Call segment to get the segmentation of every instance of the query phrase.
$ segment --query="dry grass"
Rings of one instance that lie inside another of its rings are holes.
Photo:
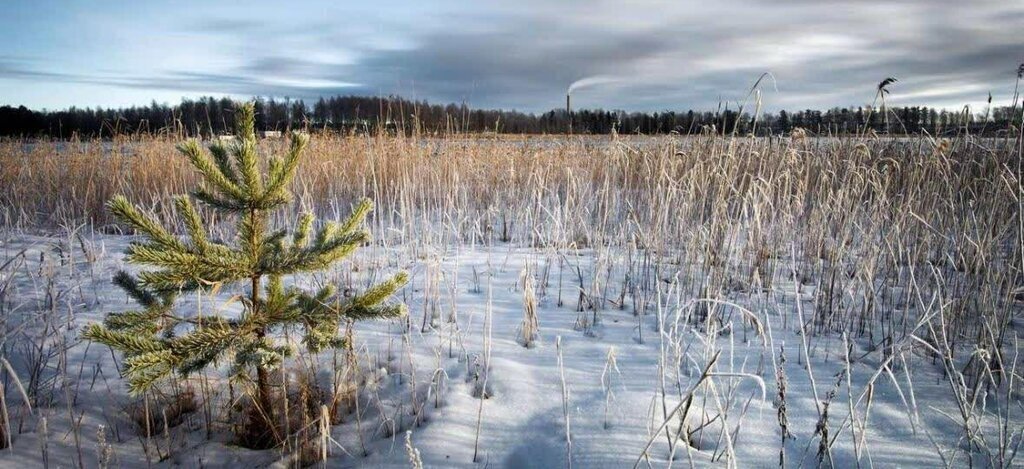
[[[747,405],[718,401],[754,375],[742,369],[718,370],[716,345],[694,352],[683,341],[693,330],[710,338],[747,336],[748,324],[763,343],[763,360],[774,360],[777,349],[754,314],[738,314],[730,301],[795,308],[770,319],[801,335],[799,362],[810,361],[812,353],[835,357],[851,368],[862,357],[850,356],[847,340],[860,344],[881,363],[868,383],[850,384],[849,374],[827,379],[821,396],[807,368],[816,403],[824,397],[838,408],[844,378],[849,415],[843,421],[828,420],[829,407],[819,408],[818,457],[831,458],[831,448],[848,429],[861,458],[874,382],[910,372],[905,360],[917,354],[939,362],[961,414],[949,418],[963,427],[964,447],[987,455],[990,465],[1009,465],[1013,436],[983,434],[991,417],[978,402],[995,388],[1006,406],[1020,398],[1015,339],[1021,332],[1022,254],[1020,157],[1014,141],[968,138],[937,141],[926,138],[826,138],[797,135],[792,138],[699,137],[443,138],[347,137],[316,135],[294,188],[301,208],[331,219],[348,212],[348,203],[366,195],[377,202],[371,229],[382,245],[405,244],[416,254],[418,248],[506,243],[542,248],[549,269],[535,279],[542,299],[551,275],[561,301],[563,266],[567,291],[579,287],[579,311],[593,310],[588,328],[598,323],[600,309],[632,303],[641,342],[650,308],[658,309],[656,340],[661,341],[661,411],[648,447],[663,430],[671,453],[707,445],[712,426],[722,427],[711,457],[736,465],[732,439],[739,431]],[[39,230],[90,224],[101,231],[114,229],[103,206],[114,193],[123,193],[172,222],[169,195],[183,192],[195,182],[171,141],[147,139],[109,142],[1,142],[0,151],[0,222],[12,229]],[[665,381],[681,382],[679,363],[689,360],[707,365],[685,398],[703,406],[701,421],[687,422],[689,404],[673,407]],[[429,272],[432,303],[424,305],[424,330],[437,325],[444,272]],[[527,306],[523,334],[537,322]],[[908,415],[918,413],[909,388]],[[284,142],[263,141],[268,153]],[[490,353],[484,345],[484,384]],[[758,375],[780,368],[758,365]],[[523,300],[531,304],[533,284]],[[788,432],[782,409],[781,431]],[[232,236],[224,227],[214,235]],[[1009,412],[995,415],[1009,422]]]
[[[928,285],[953,303],[954,320],[966,337],[979,338],[983,322],[991,320],[1000,338],[1019,283],[1018,177],[1014,152],[1001,141],[968,139],[936,142],[925,139],[760,139],[715,137],[627,139],[516,137],[495,139],[453,138],[444,139],[316,136],[295,188],[300,207],[330,218],[346,211],[349,202],[365,194],[377,202],[372,229],[384,241],[436,246],[500,241],[559,249],[615,247],[693,268],[687,287],[700,298],[738,289],[770,288],[780,258],[795,243],[802,279],[815,279],[817,308],[812,320],[816,331],[853,329],[855,336],[868,335],[881,344],[910,319],[879,312],[914,309],[916,300],[897,293],[909,280],[906,265],[934,270],[918,272],[914,282]],[[149,139],[108,142],[5,142],[0,145],[0,213],[8,227],[31,229],[90,224],[102,231],[114,228],[103,205],[113,194],[122,193],[170,219],[169,194],[183,193],[195,180],[169,140]],[[284,145],[279,141],[264,141],[266,147]]]

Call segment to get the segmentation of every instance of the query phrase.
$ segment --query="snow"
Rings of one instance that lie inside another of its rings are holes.
[[[673,318],[686,316],[695,298],[683,292],[673,296],[670,282],[661,281],[663,308],[652,305],[638,321],[629,295],[622,309],[607,301],[599,311],[600,323],[588,332],[577,327],[575,262],[590,276],[596,253],[515,247],[498,243],[494,246],[427,251],[406,246],[368,247],[326,275],[290,279],[301,286],[317,279],[346,279],[356,286],[399,268],[412,272],[412,282],[398,297],[410,306],[412,373],[403,346],[404,321],[358,323],[356,336],[365,369],[380,379],[379,401],[401,421],[393,438],[379,432],[381,419],[370,391],[361,393],[362,425],[352,415],[332,428],[330,467],[410,467],[403,440],[408,429],[426,467],[560,467],[568,463],[557,340],[562,339],[574,468],[667,466],[669,450],[664,433],[655,438],[646,459],[640,459],[653,429],[663,422],[660,363],[667,356],[666,403],[670,410],[697,380],[713,351],[721,352],[714,379],[731,433],[737,467],[778,467],[780,434],[774,402],[777,389],[773,364],[784,345],[789,427],[795,437],[786,443],[787,466],[816,466],[818,409],[803,364],[792,282],[781,273],[767,294],[739,292],[722,300],[744,306],[767,328],[763,341],[735,307],[717,303],[727,333],[708,339],[700,329]],[[234,446],[223,427],[208,440],[200,412],[166,433],[161,428],[148,444],[123,412],[134,401],[117,375],[116,356],[103,346],[78,340],[80,330],[109,312],[130,308],[123,294],[109,285],[113,272],[124,267],[120,257],[130,238],[110,235],[46,236],[8,233],[0,247],[0,265],[14,259],[0,274],[0,287],[11,281],[4,297],[5,353],[23,385],[28,386],[35,345],[45,348],[39,390],[47,395],[28,415],[13,381],[5,374],[4,386],[14,432],[12,449],[0,452],[0,467],[43,467],[44,440],[49,467],[98,467],[101,425],[114,452],[112,466],[135,467],[287,467],[288,457],[275,450],[254,451]],[[861,465],[883,467],[935,467],[943,464],[928,434],[948,452],[960,436],[958,427],[946,416],[958,414],[940,364],[926,356],[909,354],[906,368],[899,362],[875,380]],[[853,353],[852,391],[842,382],[829,408],[832,434],[850,414],[848,396],[858,399],[881,364],[880,350],[868,354],[866,342],[854,340]],[[823,400],[844,368],[841,335],[815,336],[809,351],[818,397]],[[525,349],[517,339],[523,316],[522,272],[528,264],[536,275],[550,263],[548,285],[537,301],[541,336],[533,347]],[[706,427],[697,448],[678,447],[673,465],[715,467],[729,465],[719,420]],[[473,463],[480,399],[474,396],[474,377],[483,358],[489,288],[492,306],[490,365],[479,440],[480,460]],[[436,262],[440,266],[439,318],[434,329],[421,332],[428,266]],[[238,312],[230,298],[242,290],[227,288],[210,297],[188,296],[180,311]],[[853,437],[846,427],[831,450],[837,467],[857,466]],[[696,400],[688,424],[697,426],[700,413],[719,414],[714,398]],[[228,399],[223,373],[211,373],[217,409]],[[410,411],[410,384],[414,379],[423,411],[418,426]],[[615,268],[607,283],[608,298],[618,298],[623,273]],[[437,402],[430,385],[439,368],[447,378]],[[613,396],[605,427],[605,379],[610,379]],[[447,321],[453,284],[458,331]],[[1011,431],[1024,425],[1021,408],[1011,410]],[[566,258],[561,287],[562,306],[557,306],[559,259]],[[604,376],[609,350],[614,349],[618,369]],[[802,308],[813,308],[808,285],[801,287]],[[61,325],[63,333],[47,335],[43,324]],[[323,354],[321,377],[329,376],[330,356]],[[149,463],[143,446],[160,446],[163,460],[152,450]],[[677,368],[671,360],[676,345],[683,360]],[[45,306],[56,294],[57,304],[50,314]],[[369,455],[363,456],[357,424]],[[71,345],[62,359],[61,340]],[[666,333],[657,333],[660,314]],[[858,406],[858,419],[864,419],[864,404]],[[481,274],[478,292],[473,272]],[[756,377],[764,379],[764,395]]]

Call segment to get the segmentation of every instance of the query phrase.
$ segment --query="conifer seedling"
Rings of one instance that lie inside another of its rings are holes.
[[[141,307],[137,310],[108,314],[103,324],[92,324],[83,336],[124,353],[123,375],[132,394],[139,394],[172,375],[188,376],[217,363],[230,363],[232,378],[251,384],[261,419],[249,420],[263,436],[263,445],[273,445],[273,393],[270,372],[294,351],[274,333],[290,325],[302,331],[302,345],[312,353],[346,344],[338,329],[343,321],[395,317],[405,314],[405,306],[384,302],[408,280],[404,272],[349,298],[341,298],[330,285],[313,292],[284,285],[283,276],[324,270],[370,240],[362,222],[373,207],[367,199],[360,201],[346,221],[321,223],[317,229],[312,214],[303,214],[293,231],[270,228],[269,215],[291,203],[289,187],[309,137],[293,132],[286,155],[260,160],[254,126],[254,106],[243,103],[236,114],[236,139],[228,144],[214,143],[206,154],[195,139],[178,146],[200,175],[203,183],[190,195],[175,198],[176,209],[188,236],[179,236],[119,195],[107,204],[114,215],[143,238],[128,247],[126,261],[144,267],[136,276],[122,271],[113,280]],[[243,312],[236,317],[194,314],[175,306],[180,294],[200,289],[209,290],[233,284],[244,285]],[[237,233],[233,242],[222,243],[209,238],[193,199],[226,217],[237,220]]]

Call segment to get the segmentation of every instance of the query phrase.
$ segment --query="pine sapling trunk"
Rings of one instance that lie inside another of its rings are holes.
[[[260,409],[262,418],[262,425],[258,425],[257,421],[250,422],[255,426],[256,434],[261,435],[261,439],[269,435],[273,435],[273,407],[272,403],[269,379],[269,373],[266,367],[262,365],[257,365],[257,403]],[[260,276],[252,276],[252,283],[251,302],[253,315],[257,314],[257,305],[259,300]],[[266,328],[262,326],[256,335],[261,340],[265,338],[266,334]]]
[[[269,373],[265,365],[257,364],[257,403],[261,409],[264,425],[262,429],[257,426],[260,435],[270,435],[273,430],[273,410],[269,379]],[[256,208],[250,208],[249,216],[254,226],[251,232],[251,239],[249,245],[252,251],[250,255],[255,264],[260,255],[259,245],[263,232],[260,214]],[[261,274],[253,271],[251,279],[251,313],[254,318],[259,317],[259,308],[261,281]],[[267,332],[265,325],[261,325],[256,332],[257,340],[264,341]]]

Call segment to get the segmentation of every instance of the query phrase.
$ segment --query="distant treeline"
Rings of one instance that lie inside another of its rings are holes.
[[[430,134],[491,132],[523,134],[561,134],[570,131],[580,134],[636,133],[643,134],[691,134],[705,132],[780,135],[799,127],[818,135],[856,133],[871,130],[879,133],[940,135],[966,131],[975,134],[998,135],[1021,121],[1020,108],[992,107],[981,110],[965,108],[961,111],[941,110],[927,107],[841,108],[764,113],[755,120],[749,113],[726,108],[715,111],[628,112],[584,109],[569,113],[563,109],[536,114],[513,111],[476,109],[456,104],[440,105],[394,97],[336,96],[317,100],[311,104],[301,100],[256,99],[257,129],[262,131],[302,129],[309,131],[370,132],[381,131]],[[119,109],[77,108],[55,111],[35,111],[24,107],[0,106],[0,136],[17,137],[85,138],[137,134],[165,134],[177,136],[209,136],[227,133],[233,128],[235,102],[229,99],[208,97],[194,100],[186,99],[174,106],[156,103]]]

